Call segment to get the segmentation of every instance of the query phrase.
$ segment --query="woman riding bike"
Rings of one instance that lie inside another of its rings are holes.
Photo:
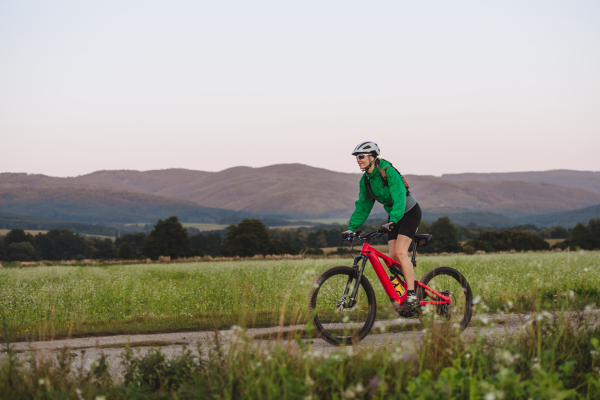
[[[413,312],[419,303],[415,293],[413,266],[408,255],[409,248],[422,216],[421,209],[416,200],[410,192],[403,178],[390,162],[379,158],[380,150],[375,142],[363,142],[357,146],[352,153],[357,159],[358,165],[364,173],[360,182],[360,191],[359,198],[355,203],[356,208],[350,220],[348,230],[342,233],[342,238],[346,238],[365,222],[376,201],[382,204],[389,215],[388,222],[381,227],[387,231],[390,257],[400,263],[407,285],[407,300],[396,310],[401,314]]]

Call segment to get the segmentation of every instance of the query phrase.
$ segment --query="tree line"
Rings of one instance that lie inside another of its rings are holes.
[[[72,232],[66,229],[56,229],[32,235],[20,229],[14,229],[0,239],[0,261],[31,261],[44,260],[53,261],[73,259],[157,259],[162,256],[174,258],[210,255],[250,257],[257,255],[303,254],[314,255],[324,254],[322,247],[337,247],[335,254],[345,254],[349,251],[342,246],[341,233],[348,228],[342,225],[316,228],[268,229],[261,220],[248,218],[235,225],[230,225],[222,236],[220,232],[191,235],[174,216],[157,222],[149,233],[143,232],[126,234],[116,239],[114,243],[109,239],[90,238]],[[417,232],[433,234],[434,239],[429,245],[418,249],[419,253],[473,253],[480,250],[488,252],[508,251],[547,250],[551,247],[539,234],[539,230],[535,226],[523,225],[515,229],[493,230],[480,230],[455,226],[448,217],[442,217],[430,224],[422,220]],[[569,231],[559,226],[548,230],[550,235],[568,237],[562,242],[555,244],[552,248],[600,249],[600,219],[590,220],[587,226],[579,224]],[[380,223],[360,227],[365,232],[380,228]],[[461,235],[465,236],[465,229],[469,229],[471,239],[462,244]],[[386,244],[388,238],[384,235],[370,244]]]

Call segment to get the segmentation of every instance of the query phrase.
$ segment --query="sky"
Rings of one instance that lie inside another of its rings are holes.
[[[445,173],[535,171],[555,169],[600,170],[600,1],[554,1],[285,1],[38,1],[0,1],[0,172],[38,173],[53,176],[77,176],[99,170],[148,170],[172,168],[217,171],[240,165],[258,167],[281,163],[300,163],[342,172],[360,172],[350,152],[358,143],[369,140],[379,143],[383,158],[390,160],[403,174],[440,175]]]

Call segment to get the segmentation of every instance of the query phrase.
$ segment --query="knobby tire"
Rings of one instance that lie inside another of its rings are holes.
[[[332,302],[341,298],[348,278],[352,277],[349,293],[352,289],[356,281],[357,273],[355,269],[345,266],[336,266],[326,270],[316,278],[308,301],[310,317],[318,335],[331,345],[350,345],[359,341],[366,337],[375,322],[376,312],[376,299],[374,291],[370,283],[364,275],[361,278],[359,290],[357,294],[357,306],[340,312]],[[343,320],[344,316],[348,316],[348,320]]]

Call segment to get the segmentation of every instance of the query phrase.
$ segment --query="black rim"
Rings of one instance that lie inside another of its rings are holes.
[[[349,308],[348,295],[344,302],[343,293],[349,279],[351,277],[348,291],[350,293],[355,283],[355,271],[348,267],[347,271],[338,270],[324,276],[320,285],[313,293],[311,300],[311,310],[314,314],[313,319],[316,327],[325,339],[336,344],[350,344],[355,340],[361,340],[368,334],[375,319],[375,297],[369,283],[363,278],[356,297],[356,304]]]

